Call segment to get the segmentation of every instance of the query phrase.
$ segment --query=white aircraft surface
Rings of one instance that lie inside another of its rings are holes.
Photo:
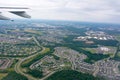
[[[30,8],[20,7],[0,7],[0,20],[12,20],[10,18],[3,15],[2,10],[7,10],[7,12],[8,12],[15,15],[26,18],[31,18],[31,16],[27,14],[25,10]],[[16,10],[17,10],[17,11],[16,12]]]

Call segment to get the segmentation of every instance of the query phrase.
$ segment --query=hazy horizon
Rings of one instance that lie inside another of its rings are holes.
[[[90,0],[92,1],[88,0],[28,0],[15,0],[11,1],[7,0],[1,0],[1,4],[0,2],[1,7],[8,6],[23,7],[27,7],[31,9],[26,12],[32,16],[32,19],[36,19],[55,20],[60,20],[77,21],[94,22],[98,22],[113,23],[119,23],[120,21],[120,5],[120,1],[118,0]],[[1,11],[5,14],[3,15],[14,18],[20,18],[18,17],[6,12],[5,10],[0,10]]]

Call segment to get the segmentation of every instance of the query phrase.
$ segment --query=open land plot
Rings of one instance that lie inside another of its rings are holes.
[[[24,29],[24,31],[30,33],[40,35],[42,35],[42,32],[37,30],[27,29],[28,28]]]
[[[114,55],[116,51],[116,47],[105,46],[101,46],[97,48],[82,48],[85,50],[90,52],[94,54],[105,54]]]
[[[1,80],[6,76],[7,76],[8,73],[0,73],[0,80]]]
[[[119,42],[120,40],[120,35],[117,35],[116,38]]]
[[[120,52],[119,53],[118,51],[117,56],[120,57]]]

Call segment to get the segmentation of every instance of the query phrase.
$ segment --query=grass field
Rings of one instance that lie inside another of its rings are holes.
[[[6,77],[8,73],[0,73],[0,80],[2,80],[3,77],[4,79],[5,75]]]
[[[116,37],[119,42],[120,40],[120,35],[117,35]]]
[[[94,53],[98,53],[97,52],[96,48],[83,48],[84,50],[89,51],[94,54]]]
[[[35,34],[42,35],[42,32],[36,30],[28,29],[24,29],[25,32],[31,33]]]

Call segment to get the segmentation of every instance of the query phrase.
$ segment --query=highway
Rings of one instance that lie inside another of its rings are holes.
[[[42,48],[41,52],[39,52],[28,57],[24,58],[19,58],[19,60],[16,64],[14,68],[15,71],[20,74],[27,77],[29,80],[39,80],[35,78],[27,74],[26,74],[22,71],[21,64],[25,61],[29,59],[38,55],[38,54],[42,54],[45,50],[45,48],[40,46],[40,44],[34,36],[33,39],[36,43],[38,46]]]
[[[42,46],[42,51],[33,55],[30,56],[22,59],[19,59],[18,63],[16,63],[15,68],[14,68],[16,72],[21,74],[22,75],[26,76],[29,80],[37,80],[37,79],[27,74],[26,74],[22,71],[21,64],[28,59],[29,59],[38,55],[39,54],[44,52],[45,48],[43,47]]]
[[[33,39],[40,48],[41,46],[42,50],[41,51],[28,57],[24,58],[19,58],[19,60],[16,64],[14,68],[16,72],[28,78],[28,80],[44,80],[56,72],[57,71],[54,71],[52,72],[40,79],[35,78],[30,75],[27,74],[22,71],[21,64],[25,61],[38,55],[38,54],[42,54],[46,49],[45,47],[42,47],[35,37],[32,37]]]

